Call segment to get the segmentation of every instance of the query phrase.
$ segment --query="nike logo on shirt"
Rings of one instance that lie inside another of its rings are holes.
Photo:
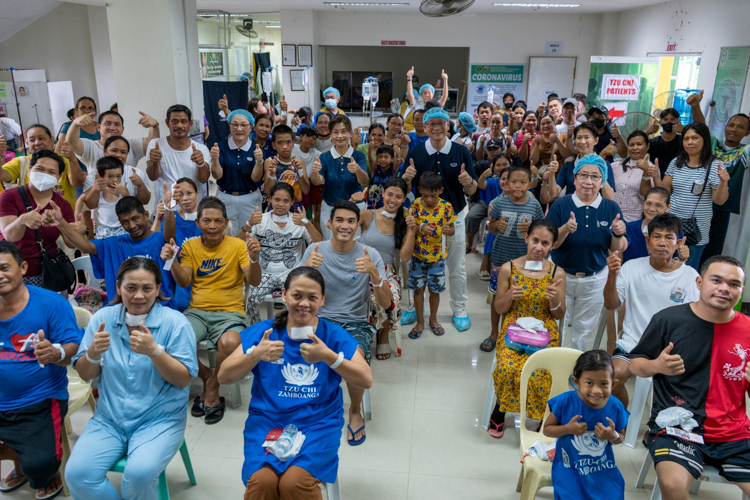
[[[216,259],[208,259],[203,261],[198,269],[197,268],[196,275],[198,277],[205,277],[226,266],[226,264],[221,264],[222,258]]]

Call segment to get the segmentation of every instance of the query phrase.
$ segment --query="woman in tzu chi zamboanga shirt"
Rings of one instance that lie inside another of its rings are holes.
[[[242,343],[224,362],[218,375],[220,384],[230,384],[240,380],[252,371],[254,378],[251,402],[244,432],[244,462],[241,479],[247,487],[244,499],[265,498],[270,494],[283,500],[320,499],[319,482],[333,483],[336,479],[338,466],[338,449],[344,424],[342,391],[340,385],[342,378],[349,384],[365,389],[373,384],[372,372],[354,338],[341,327],[317,317],[318,310],[326,300],[324,280],[319,271],[309,267],[299,267],[288,273],[281,296],[289,309],[273,318],[256,324],[241,333]],[[263,444],[269,431],[283,428],[293,423],[305,437],[298,454],[283,462],[272,453],[267,454]]]

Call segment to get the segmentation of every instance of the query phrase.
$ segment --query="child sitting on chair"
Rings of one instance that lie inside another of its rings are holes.
[[[617,384],[611,359],[605,350],[593,350],[581,354],[575,365],[572,379],[578,390],[564,393],[549,400],[550,414],[545,422],[543,431],[545,436],[557,438],[555,453],[552,469],[552,479],[555,500],[597,500],[601,499],[624,500],[624,479],[615,464],[612,444],[622,443],[629,413],[618,399],[610,397],[612,387]]]

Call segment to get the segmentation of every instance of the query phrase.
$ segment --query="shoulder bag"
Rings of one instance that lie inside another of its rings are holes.
[[[706,174],[704,179],[703,188],[699,196],[692,214],[690,218],[681,218],[683,234],[686,239],[685,244],[689,246],[697,245],[701,240],[702,236],[695,213],[699,205],[702,196],[708,188],[708,180],[712,164],[709,164],[706,168]]]

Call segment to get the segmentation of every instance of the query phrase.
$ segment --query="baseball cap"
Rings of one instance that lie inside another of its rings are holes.
[[[566,98],[563,103],[563,107],[569,104],[573,105],[576,109],[578,105],[578,101],[572,98]]]
[[[487,142],[486,149],[501,148],[505,147],[504,146],[504,142],[502,138],[490,138]]]
[[[606,107],[603,107],[591,106],[587,112],[587,116],[589,116],[590,117],[593,111],[597,111],[608,117],[608,111]]]

